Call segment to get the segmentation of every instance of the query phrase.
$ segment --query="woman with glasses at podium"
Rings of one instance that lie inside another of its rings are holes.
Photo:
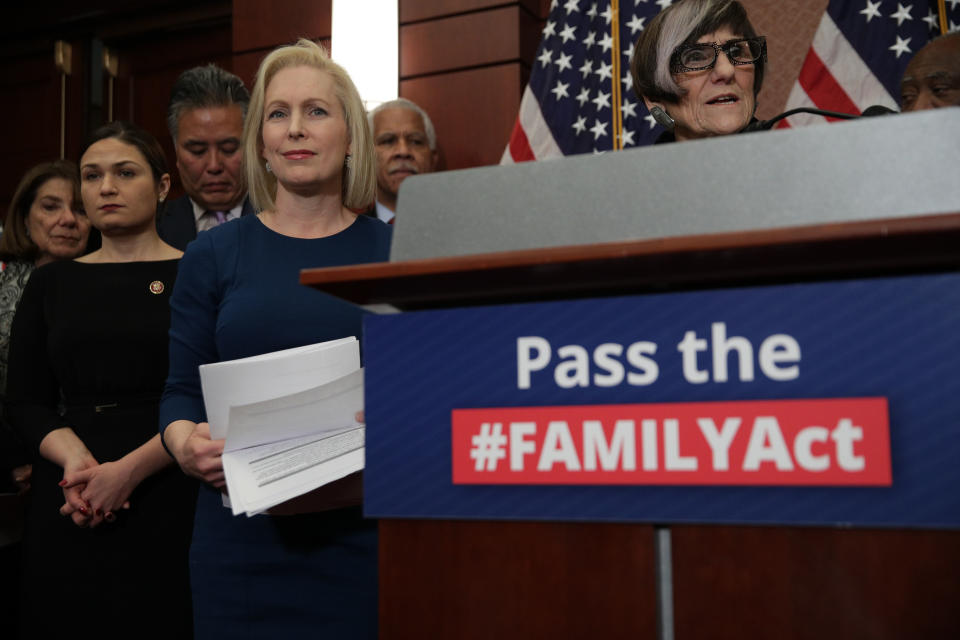
[[[197,367],[202,364],[241,358],[361,334],[361,308],[299,284],[299,272],[305,268],[385,261],[388,257],[391,228],[377,219],[351,212],[373,200],[375,181],[374,149],[362,101],[348,75],[315,43],[303,39],[294,46],[281,47],[263,58],[252,93],[242,140],[244,169],[252,200],[259,213],[232,220],[200,235],[186,250],[171,301],[170,371],[161,407],[161,426],[164,442],[185,473],[207,482],[198,499],[190,559],[195,638],[377,638],[377,523],[362,518],[359,477],[350,476],[260,515],[234,517],[223,503],[222,440],[211,440]]]
[[[643,99],[653,118],[666,130],[656,142],[686,141],[741,132],[753,121],[757,97],[762,85],[766,55],[766,38],[757,35],[741,3],[734,0],[681,0],[659,13],[642,33],[635,46],[631,63],[634,91]]]

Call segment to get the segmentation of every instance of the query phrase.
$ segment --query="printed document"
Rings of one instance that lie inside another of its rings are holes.
[[[363,469],[365,427],[356,421],[356,414],[363,409],[363,375],[359,359],[359,341],[352,337],[241,359],[200,366],[201,384],[212,438],[225,440],[223,461],[230,506],[235,516],[241,513],[252,515]]]

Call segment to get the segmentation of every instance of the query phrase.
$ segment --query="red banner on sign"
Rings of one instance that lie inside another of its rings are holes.
[[[891,485],[888,409],[886,397],[789,400],[467,409],[452,411],[452,463],[454,484],[537,484],[887,486]]]

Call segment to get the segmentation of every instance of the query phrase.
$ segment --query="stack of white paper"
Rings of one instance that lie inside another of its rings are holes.
[[[223,465],[232,513],[252,515],[362,469],[364,465],[364,426],[356,421],[356,414],[363,409],[363,376],[359,358],[359,342],[351,337],[242,359],[200,366],[201,384],[212,438],[225,440]]]

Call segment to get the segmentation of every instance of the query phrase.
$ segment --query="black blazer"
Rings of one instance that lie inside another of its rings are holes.
[[[157,222],[157,230],[162,240],[179,250],[184,251],[188,243],[195,239],[197,235],[196,223],[192,205],[188,196],[185,195],[167,203]],[[255,212],[248,197],[244,197],[241,216],[245,216]]]

